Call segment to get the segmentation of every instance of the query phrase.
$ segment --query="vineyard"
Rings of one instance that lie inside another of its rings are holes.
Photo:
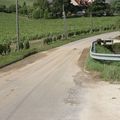
[[[88,17],[84,17],[67,19],[67,21],[68,39],[66,39],[64,32],[64,23],[63,19],[41,19],[37,20],[33,19],[29,19],[26,17],[20,16],[20,43],[19,45],[21,50],[15,53],[16,49],[16,27],[15,14],[12,14],[0,13],[0,55],[1,53],[0,58],[1,59],[0,63],[0,67],[3,67],[9,64],[13,63],[26,57],[37,52],[54,48],[67,43],[83,38],[94,35],[106,32],[118,30],[120,28],[119,21],[119,17],[93,17],[92,19]],[[37,40],[37,44],[36,42],[31,42],[29,46],[29,41],[31,41],[32,40]]]
[[[2,4],[8,6],[16,3],[16,1],[14,0],[0,0],[0,4]],[[28,5],[32,5],[33,1],[34,0],[25,0],[26,1]],[[19,4],[23,4],[24,0],[21,0],[19,2]]]
[[[21,40],[24,39],[31,40],[40,39],[40,38],[48,36],[48,35],[61,34],[64,32],[64,23],[62,19],[42,19],[38,20],[30,19],[21,16],[20,19],[20,36]],[[14,41],[16,40],[15,35],[16,28],[15,27],[15,14],[10,14],[0,13],[0,28],[1,26],[0,33],[0,42],[7,41]],[[73,32],[78,31],[91,29],[91,21],[89,17],[83,17],[79,18],[67,19],[67,28],[69,32]],[[99,18],[95,17],[97,18],[92,18],[93,20],[93,25],[92,25],[94,29],[104,29],[105,27],[116,26],[119,18],[117,17],[101,17]]]

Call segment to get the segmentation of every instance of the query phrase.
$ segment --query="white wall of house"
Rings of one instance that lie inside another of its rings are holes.
[[[74,5],[78,5],[78,4],[75,0],[71,0],[71,3]],[[95,0],[83,0],[86,1],[91,2]]]
[[[77,1],[74,0],[71,0],[71,3],[76,6],[77,5],[79,4],[75,2]]]

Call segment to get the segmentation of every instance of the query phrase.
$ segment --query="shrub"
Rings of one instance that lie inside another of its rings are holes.
[[[75,31],[77,32],[74,34],[79,35],[82,33],[80,31]]]
[[[7,44],[0,44],[0,53],[1,55],[10,53],[11,51],[10,44],[9,43]]]
[[[52,41],[56,41],[57,39],[56,35],[55,37],[54,35],[52,38]]]
[[[24,2],[22,7],[20,9],[20,13],[24,15],[28,15],[28,9],[26,3],[27,2]]]
[[[49,15],[48,10],[47,8],[44,12],[44,17],[45,19],[49,18]]]
[[[62,39],[65,39],[66,38],[65,34],[60,35],[62,36]]]
[[[4,5],[0,5],[0,12],[5,12],[6,10],[6,6]]]
[[[1,56],[3,53],[3,49],[4,49],[2,44],[0,44],[0,52]]]
[[[17,5],[13,4],[9,6],[8,11],[8,12],[13,13],[11,12],[16,12],[16,6]]]
[[[87,30],[82,30],[81,33],[84,34],[88,34],[90,32],[88,28],[88,30],[86,29]]]
[[[6,48],[6,52],[9,53],[11,52],[11,49],[10,44],[12,43],[7,43],[5,44]]]
[[[87,34],[90,33],[91,29],[87,29],[86,32]]]
[[[103,29],[105,32],[107,29],[106,25]]]
[[[34,10],[33,13],[33,18],[38,19],[40,18],[40,9],[38,8]]]
[[[28,18],[32,18],[33,16],[33,8],[29,7],[27,7],[28,14]]]
[[[36,8],[33,12],[33,18],[38,19],[43,17],[43,10],[39,8]]]
[[[116,28],[115,24],[113,27],[113,30],[117,29]]]
[[[30,44],[28,40],[24,41],[24,47],[25,49],[29,49],[30,48]]]
[[[24,15],[28,15],[28,12],[27,7],[21,7],[20,9],[20,13]]]
[[[74,32],[70,32],[69,34],[68,32],[68,37],[74,36]]]
[[[38,39],[38,34],[34,35],[31,34],[31,36],[28,36],[30,37],[26,40],[34,40]]]
[[[22,40],[20,43],[19,41],[19,49],[21,49],[21,51],[24,47]]]
[[[86,31],[82,30],[81,29],[80,34],[84,34],[85,32]]]
[[[39,35],[38,33],[37,38],[38,39],[42,39],[43,37],[43,35]]]
[[[53,40],[52,37],[48,37],[44,39],[44,44],[50,44],[52,41]]]
[[[27,37],[25,36],[24,36],[20,38],[21,41],[19,42],[21,42],[25,41]]]
[[[57,35],[57,40],[58,40],[62,39],[62,35]]]
[[[101,30],[98,28],[94,28],[93,27],[92,32],[99,32]]]

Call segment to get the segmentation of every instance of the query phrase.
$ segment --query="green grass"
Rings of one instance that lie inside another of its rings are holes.
[[[39,36],[48,35],[49,33],[53,34],[62,33],[64,32],[64,23],[62,19],[46,19],[48,20],[42,19],[38,20],[30,19],[21,16],[20,19],[20,33],[21,39],[24,35],[26,39],[35,39],[35,36]],[[0,41],[4,41],[11,40],[16,37],[15,32],[16,28],[15,27],[15,14],[12,14],[0,13]],[[88,17],[80,17],[82,18],[77,18],[67,19],[68,32],[69,31],[75,31],[79,30],[86,29],[90,28],[91,24],[90,22],[90,18]],[[116,23],[119,17],[95,17],[97,18],[93,18],[94,23],[94,27],[98,27],[105,26]]]
[[[0,4],[8,6],[16,3],[16,0],[0,0]],[[19,4],[23,4],[24,1],[28,4],[26,5],[31,5],[33,2],[33,0],[23,0],[19,0]]]
[[[109,49],[104,46],[100,45],[96,45],[96,52],[99,53],[104,53],[108,54],[112,53]]]
[[[120,81],[120,71],[119,73],[120,69],[120,62],[108,62],[110,63],[104,62],[102,62],[92,59],[90,56],[87,58],[86,65],[87,70],[91,71],[95,71],[100,72],[101,79],[102,77],[104,80],[111,81]]]
[[[36,39],[36,36],[45,36],[49,34],[54,34],[63,33],[64,31],[64,23],[62,19],[46,19],[48,20],[42,19],[38,20],[30,19],[20,16],[20,34],[21,38],[24,37],[26,38],[24,39],[29,39],[33,40]],[[90,33],[74,37],[73,37],[67,40],[59,40],[48,45],[41,46],[41,44],[36,44],[32,45],[31,49],[27,50],[23,50],[19,52],[13,52],[9,55],[4,56],[0,56],[0,66],[3,66],[22,59],[27,56],[34,53],[46,50],[60,46],[76,40],[82,38],[97,34],[99,33]],[[15,33],[15,14],[12,14],[0,13],[0,43],[3,43],[3,41],[7,42],[8,41],[15,39],[16,34]],[[76,31],[90,28],[91,24],[90,22],[90,18],[84,17],[80,17],[82,18],[77,18],[67,19],[68,31]],[[97,18],[93,18],[94,23],[94,27],[99,27],[106,26],[111,24],[115,24],[118,19],[118,17],[99,17],[101,18],[95,17]],[[98,32],[101,33],[102,31]]]
[[[30,49],[26,50],[24,50],[26,49],[15,52],[13,52],[7,55],[3,56],[0,55],[0,68],[4,67],[5,66],[16,62],[25,58],[25,57],[29,57],[28,56],[36,53],[39,52],[51,49],[57,47],[59,47],[60,46],[76,40],[79,39],[80,39],[80,36],[75,36],[77,37],[73,37],[69,39],[63,40],[58,40],[54,42],[50,43],[52,44],[47,45],[47,44],[43,46],[41,43],[42,42],[33,43]],[[85,36],[81,36],[81,39],[82,38]]]
[[[0,68],[5,67],[5,66],[16,62],[23,59],[28,56],[36,53],[39,52],[47,50],[58,47],[65,44],[81,39],[87,37],[94,35],[96,35],[96,33],[92,34],[91,34],[79,36],[75,36],[65,40],[58,40],[49,44],[50,45],[45,45],[43,46],[40,41],[36,43],[33,43],[30,49],[26,50],[22,50],[18,52],[13,52],[7,55],[3,56],[0,55]]]
[[[99,72],[101,76],[104,80],[108,80],[113,82],[114,81],[120,81],[120,62],[110,61],[102,61],[96,60],[91,58],[90,55],[89,55],[86,61],[86,69],[90,71],[95,71]],[[96,53],[110,54],[114,54],[115,53],[111,51],[115,51],[115,47],[117,50],[117,52],[120,52],[119,45],[120,47],[120,44],[115,44],[111,46],[109,44],[109,46],[107,45],[103,46],[105,45],[101,45],[97,44],[96,47]]]
[[[35,49],[31,49],[27,50],[22,50],[18,52],[12,52],[11,54],[3,56],[0,56],[0,68],[4,67],[5,66],[13,63],[17,61],[21,60],[26,57],[32,54],[34,54],[38,51]]]

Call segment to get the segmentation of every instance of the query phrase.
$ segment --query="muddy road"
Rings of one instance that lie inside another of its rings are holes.
[[[120,32],[111,32],[113,33],[108,33],[91,37],[74,42],[46,52],[39,53],[35,55],[36,61],[32,60],[35,59],[31,57],[26,59],[19,63],[17,63],[11,67],[5,68],[0,70],[0,120],[120,120],[120,85],[115,85],[105,82],[93,79],[89,74],[83,72],[81,67],[79,65],[79,59],[83,50],[89,47],[92,41],[98,38],[112,38],[118,36]],[[27,64],[24,64],[28,59],[32,59],[31,61],[35,61]]]

